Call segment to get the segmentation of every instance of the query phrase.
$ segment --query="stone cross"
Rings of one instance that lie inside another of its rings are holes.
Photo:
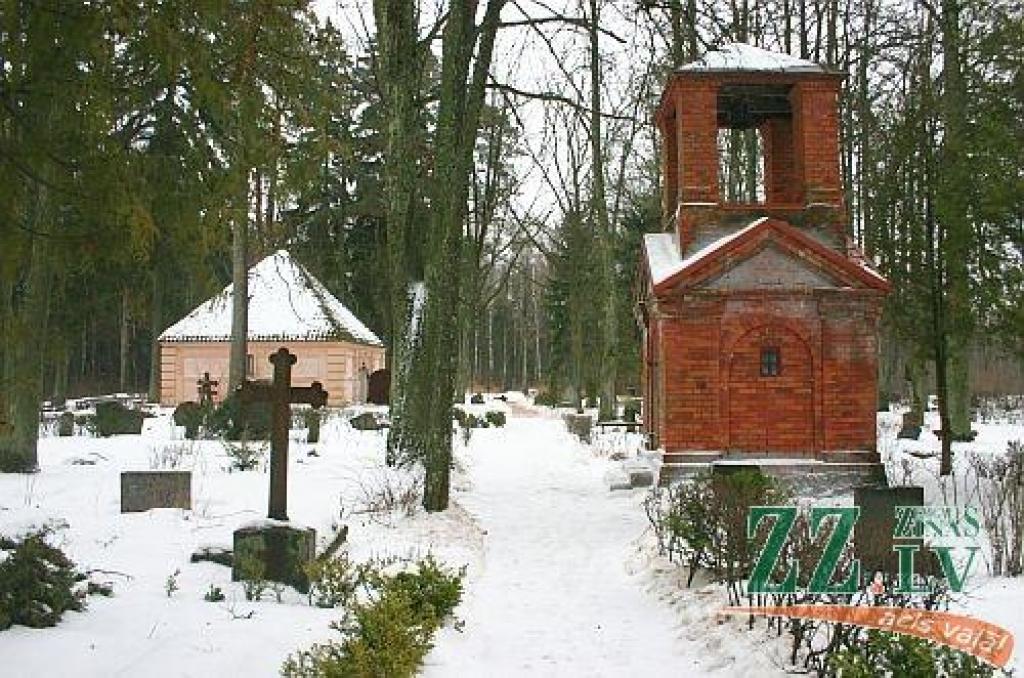
[[[206,406],[211,404],[213,397],[217,395],[216,387],[219,385],[219,381],[210,379],[209,372],[203,372],[203,378],[197,381],[199,400],[200,404]]]
[[[319,382],[315,382],[309,387],[291,387],[291,368],[297,361],[296,356],[283,347],[268,357],[274,368],[273,381],[269,384],[244,380],[236,389],[242,402],[270,402],[272,407],[270,486],[268,518],[287,522],[287,471],[290,413],[290,403],[306,403],[317,409],[326,404],[328,395]]]

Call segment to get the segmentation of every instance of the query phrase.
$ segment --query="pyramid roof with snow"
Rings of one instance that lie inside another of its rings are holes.
[[[770,51],[744,43],[727,43],[715,49],[707,52],[700,58],[676,69],[680,72],[727,72],[734,71],[745,72],[824,73],[829,72],[822,65],[786,54]]]
[[[252,267],[248,273],[249,310],[248,315],[248,339],[252,341],[274,341],[278,340],[319,341],[344,340],[381,347],[382,341],[285,250],[279,250]],[[158,339],[163,342],[229,341],[231,336],[232,296],[233,285],[228,285],[224,290],[202,304],[163,332]]]

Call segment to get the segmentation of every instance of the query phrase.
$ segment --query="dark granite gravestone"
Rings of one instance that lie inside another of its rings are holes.
[[[158,471],[127,471],[121,473],[121,513],[146,511],[155,508],[172,508],[191,509],[191,471],[171,471],[162,470]]]
[[[895,487],[864,487],[854,488],[854,504],[862,509],[854,532],[854,554],[861,562],[862,571],[867,578],[877,571],[892,575],[898,572],[899,556],[893,549],[894,544],[915,544],[922,548],[923,540],[919,538],[893,538],[897,506],[924,506],[923,488],[919,486]],[[929,560],[926,553],[919,549],[915,559],[915,568],[920,574],[927,567]]]
[[[370,404],[381,405],[388,405],[390,394],[390,373],[389,369],[385,368],[370,373],[368,379],[367,400]]]
[[[69,411],[64,411],[59,415],[57,420],[58,424],[57,428],[59,437],[68,437],[74,434],[75,421],[74,414]]]
[[[923,425],[923,417],[921,413],[911,410],[902,414],[902,422],[901,429],[898,434],[898,438],[905,439],[918,439]]]
[[[242,402],[270,402],[272,409],[271,453],[268,521],[240,528],[234,534],[233,579],[264,579],[288,584],[306,593],[309,587],[305,567],[314,557],[315,529],[288,524],[287,513],[287,482],[290,403],[305,403],[317,410],[326,404],[328,395],[319,382],[315,382],[309,387],[291,387],[291,369],[298,359],[283,346],[268,358],[274,367],[273,379],[270,385],[246,381],[239,385],[237,391]]]

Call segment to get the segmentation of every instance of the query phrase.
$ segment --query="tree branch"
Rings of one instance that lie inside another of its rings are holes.
[[[578,112],[590,114],[593,110],[563,95],[551,92],[531,92],[519,89],[511,85],[496,82],[492,79],[487,88],[507,93],[516,96],[562,104],[570,107]],[[633,117],[599,111],[598,114],[604,118],[622,121],[631,122],[635,120]]]

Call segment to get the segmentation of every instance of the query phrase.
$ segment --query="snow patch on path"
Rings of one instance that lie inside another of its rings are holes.
[[[561,421],[543,418],[511,418],[503,437],[493,439],[494,446],[469,445],[469,471],[474,490],[461,500],[487,534],[481,568],[470,572],[466,598],[456,614],[466,622],[463,633],[447,627],[440,633],[423,675],[427,677],[486,675],[495,676],[621,676],[628,670],[647,676],[701,675],[705,672],[692,644],[680,640],[679,617],[646,591],[635,573],[642,546],[636,541],[647,527],[641,505],[643,491],[610,494],[603,479],[608,466],[564,431]]]

